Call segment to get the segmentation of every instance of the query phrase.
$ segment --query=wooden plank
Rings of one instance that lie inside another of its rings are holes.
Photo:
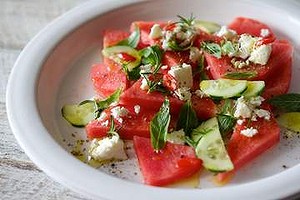
[[[26,44],[38,31],[55,18],[73,7],[85,1],[83,0],[68,0],[58,1],[36,0],[29,0],[25,1],[21,0],[1,0],[0,5],[0,199],[54,199],[64,199],[68,200],[75,199],[86,199],[86,198],[66,188],[52,180],[33,163],[26,155],[20,147],[14,137],[8,123],[7,115],[5,105],[5,98],[7,82],[12,67],[22,49]]]

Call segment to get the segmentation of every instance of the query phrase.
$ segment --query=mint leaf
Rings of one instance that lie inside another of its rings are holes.
[[[136,48],[140,40],[140,30],[138,26],[136,24],[134,30],[129,37],[119,42],[117,45],[124,46],[129,46],[133,48]]]
[[[222,50],[223,54],[228,55],[234,55],[237,51],[237,50],[231,41],[227,41],[222,45],[221,49],[222,47]]]
[[[142,62],[144,65],[148,65],[148,64],[154,67],[153,72],[153,74],[157,73],[159,70],[161,66],[162,55],[163,51],[158,47],[160,46],[155,45],[153,46],[151,46],[144,49],[140,52],[142,56]]]
[[[201,47],[202,49],[208,53],[213,55],[214,56],[218,58],[221,58],[222,53],[221,46],[219,44],[211,42],[202,42]]]
[[[300,112],[300,94],[292,93],[288,94],[285,94],[277,96],[274,97],[268,100],[269,103],[277,108],[281,109],[287,112]]]
[[[233,116],[220,114],[218,115],[217,116],[218,122],[220,133],[221,133],[223,137],[227,137],[228,133],[230,133],[233,129],[236,123],[236,119]]]
[[[141,71],[140,67],[137,67],[133,68],[130,72],[128,69],[127,65],[125,64],[124,63],[123,68],[124,72],[126,73],[128,80],[138,80],[140,77],[140,71]]]
[[[171,117],[169,112],[170,108],[170,104],[168,99],[166,98],[163,103],[159,111],[153,118],[150,123],[150,130],[152,147],[153,147],[155,151],[158,151],[164,147],[166,142],[168,129]]]
[[[253,78],[257,76],[257,72],[253,71],[248,71],[250,72],[229,72],[225,74],[223,78],[236,79],[246,79]]]
[[[103,100],[95,100],[96,106],[97,104],[97,109],[95,111],[95,119],[99,118],[102,111],[110,106],[112,103],[117,102],[118,102],[122,91],[122,88],[117,89],[112,95],[111,95],[105,99]]]
[[[196,128],[198,125],[198,119],[196,113],[191,105],[191,102],[189,101],[187,101],[181,108],[178,121],[177,120],[177,124],[176,128],[177,130],[182,129],[183,129],[186,135],[190,135],[190,134],[194,128]]]

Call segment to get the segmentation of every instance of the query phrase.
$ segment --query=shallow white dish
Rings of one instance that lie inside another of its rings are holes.
[[[177,14],[188,16],[192,13],[198,18],[214,21],[224,24],[229,23],[235,16],[244,16],[258,19],[271,26],[278,36],[290,39],[295,46],[291,91],[300,92],[298,81],[300,77],[300,40],[299,36],[300,28],[300,4],[295,2],[266,1],[262,3],[258,1],[236,1],[230,4],[225,0],[219,0],[211,1],[207,0],[195,1],[191,0],[183,2],[179,0],[149,1],[145,2],[129,1],[105,1],[91,1],[67,13],[52,23],[39,33],[25,48],[18,59],[14,67],[9,81],[7,93],[7,110],[11,127],[18,141],[29,157],[44,171],[55,180],[78,192],[97,199],[145,199],[170,199],[174,200],[203,199],[253,199],[276,199],[290,196],[300,191],[300,168],[299,161],[300,139],[286,140],[240,171],[233,182],[223,187],[212,187],[207,179],[201,180],[201,189],[181,189],[152,187],[137,183],[141,179],[130,176],[133,170],[129,169],[128,173],[124,175],[127,180],[122,179],[94,169],[78,160],[69,153],[70,148],[68,144],[74,142],[72,134],[84,135],[82,130],[72,128],[61,118],[60,109],[63,104],[80,101],[94,95],[89,78],[89,66],[94,63],[101,62],[100,52],[102,39],[102,31],[107,28],[122,29],[127,29],[132,21],[139,20],[166,20],[175,19]],[[281,167],[286,165],[288,169]]]

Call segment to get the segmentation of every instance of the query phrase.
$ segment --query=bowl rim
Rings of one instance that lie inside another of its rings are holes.
[[[156,187],[139,184],[117,178],[98,171],[86,165],[75,158],[59,145],[55,141],[48,133],[47,129],[43,125],[37,106],[37,88],[41,67],[56,45],[67,35],[83,24],[112,10],[131,5],[136,3],[145,2],[140,0],[129,0],[117,1],[103,0],[86,2],[64,14],[48,25],[42,30],[28,43],[19,56],[13,68],[8,81],[6,97],[6,106],[9,122],[12,130],[18,142],[32,161],[48,175],[58,182],[69,188],[92,198],[117,199],[130,199],[134,198],[139,199],[159,199],[162,197],[173,199],[192,199],[197,196],[205,199],[209,199],[220,196],[226,199],[239,197],[245,199],[250,199],[252,194],[256,194],[256,199],[286,197],[299,191],[300,187],[297,186],[300,180],[300,165],[297,165],[276,175],[252,182],[224,188],[211,188],[203,190],[194,190],[163,188]],[[279,1],[275,1],[267,0],[273,5],[282,7]],[[36,141],[43,141],[43,148],[38,148]],[[125,192],[114,192],[118,181],[118,189]],[[296,8],[291,11],[300,18]],[[26,136],[31,136],[34,134],[34,140]],[[22,105],[17,103],[22,99]],[[283,189],[282,185],[289,186]],[[34,130],[30,124],[34,124]],[[256,187],[259,185],[263,185],[263,187]],[[44,48],[44,52],[39,50]],[[134,192],[134,197],[130,194]],[[71,20],[75,18],[79,20]],[[172,194],[172,197],[167,195]]]

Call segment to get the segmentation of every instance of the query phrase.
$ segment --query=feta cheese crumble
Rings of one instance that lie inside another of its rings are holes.
[[[257,117],[259,118],[263,118],[266,120],[270,120],[271,116],[270,112],[266,110],[257,108],[257,107],[261,105],[264,100],[264,98],[259,96],[255,97],[251,97],[251,98],[247,100],[242,96],[243,97],[238,98],[235,104],[235,108],[234,117],[239,118],[245,119],[248,118],[252,120],[250,121],[257,121]]]
[[[167,134],[167,141],[175,144],[180,144],[184,145],[185,143],[185,134],[183,130],[184,129],[179,129],[181,130],[170,132],[172,133]]]
[[[263,44],[255,48],[254,49],[250,54],[249,61],[250,61],[257,64],[266,65],[268,61],[271,54],[272,49],[271,45],[267,45]]]
[[[227,26],[222,26],[219,31],[215,33],[218,37],[225,37],[227,39],[231,39],[237,35],[236,31],[233,30],[228,28]]]
[[[140,112],[140,107],[141,109],[140,105],[135,105],[134,108],[134,112],[137,114],[141,113]]]
[[[239,118],[239,117],[246,118],[250,118],[252,115],[252,109],[248,106],[246,101],[243,96],[239,98],[238,98],[236,102],[236,109],[234,113],[234,117]]]
[[[244,121],[245,120],[239,119],[238,118],[237,123],[238,125],[242,125]]]
[[[181,87],[174,91],[177,96],[180,100],[187,101],[191,99],[191,95],[192,97],[190,90],[189,92],[189,88],[185,87]]]
[[[93,139],[91,142],[89,149],[89,155],[94,159],[98,161],[115,160],[124,160],[128,158],[125,152],[124,147],[124,142],[122,141],[118,135],[114,135],[110,137],[106,137],[102,139]]]
[[[189,58],[193,63],[197,63],[199,60],[201,56],[201,53],[199,49],[195,47],[191,47],[190,50]]]
[[[147,81],[144,77],[141,82],[141,84],[140,89],[144,90],[148,90],[149,88]]]
[[[247,34],[242,34],[239,39],[238,41],[239,45],[239,51],[238,53],[241,58],[245,59],[249,57],[255,44],[258,40],[258,38],[252,36]]]
[[[269,29],[261,29],[260,34],[260,36],[265,37],[269,36],[270,34],[270,33]]]
[[[162,37],[163,35],[161,27],[160,28],[159,24],[154,24],[151,28],[149,36],[151,39],[156,39]]]
[[[245,129],[240,132],[241,134],[247,137],[252,137],[258,133],[258,130],[252,127]]]
[[[123,121],[122,117],[126,116],[129,112],[126,108],[118,106],[117,106],[113,108],[112,107],[111,112],[112,116],[119,122],[122,123]]]
[[[271,115],[270,117],[270,112],[266,110],[262,109],[258,109],[254,110],[255,115],[259,117],[259,118],[263,118],[267,120],[270,120]]]
[[[170,67],[172,68],[168,71],[168,75],[169,74],[177,81],[179,89],[181,87],[185,87],[190,88],[193,86],[193,82],[192,69],[191,65],[189,65],[184,63],[180,66],[176,66]]]

